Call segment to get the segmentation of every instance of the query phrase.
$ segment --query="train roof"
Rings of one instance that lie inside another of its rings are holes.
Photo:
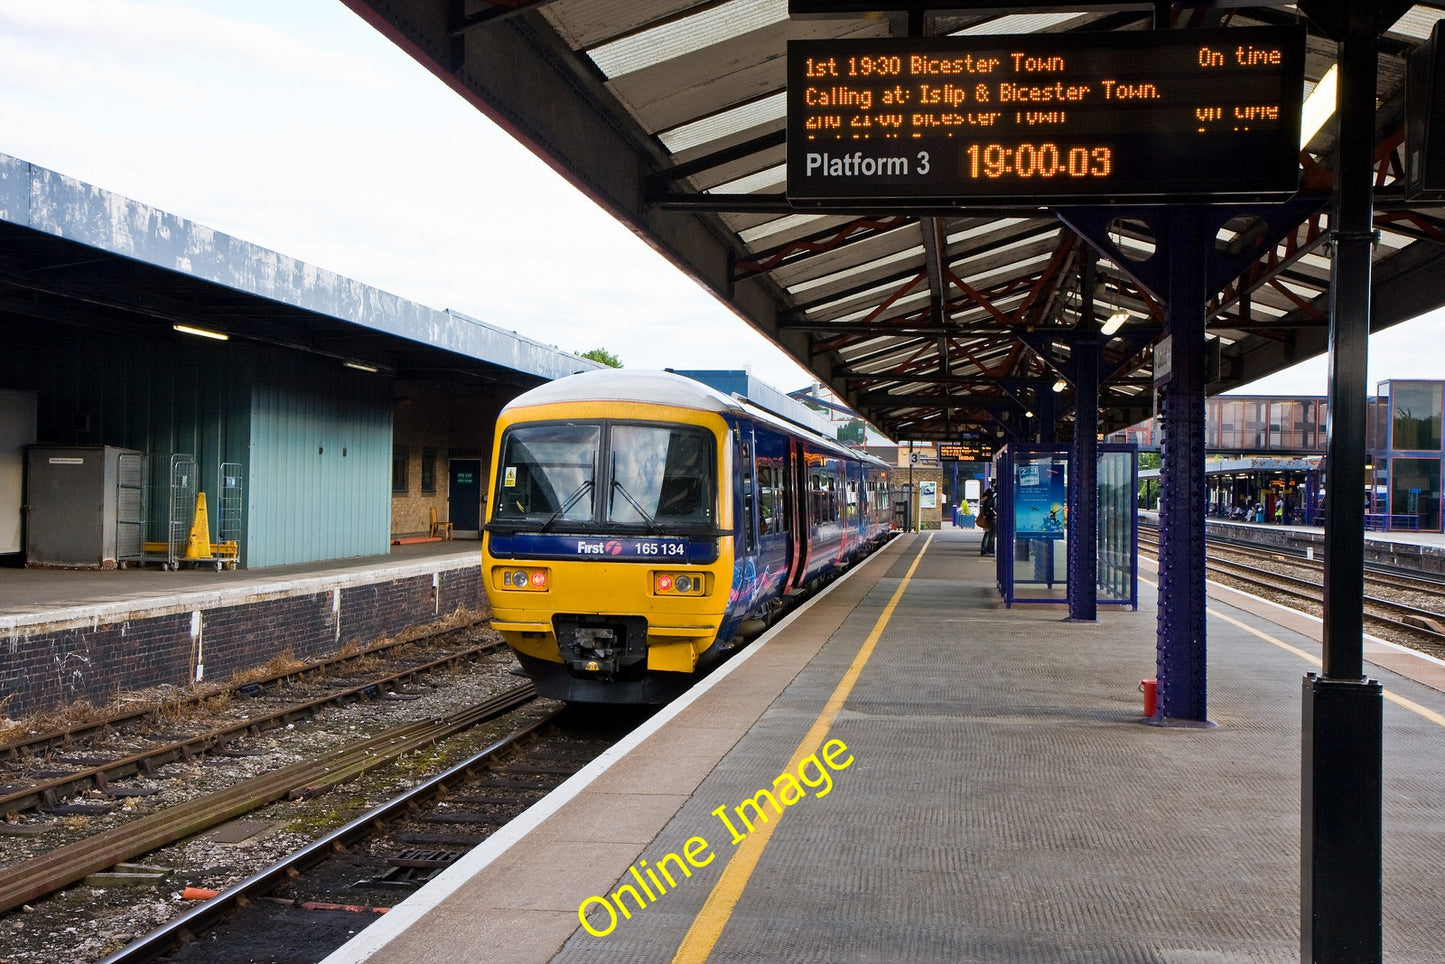
[[[729,396],[699,381],[667,371],[609,368],[578,373],[559,378],[517,396],[503,408],[504,412],[524,407],[580,401],[631,402],[673,406],[750,417],[794,433],[808,436],[820,443],[859,460],[887,464],[866,453],[856,452],[824,434],[737,396]]]
[[[632,402],[676,406],[716,412],[741,413],[742,408],[734,399],[700,382],[667,371],[607,368],[579,373],[559,378],[517,396],[502,409],[506,411],[521,407],[579,401]]]

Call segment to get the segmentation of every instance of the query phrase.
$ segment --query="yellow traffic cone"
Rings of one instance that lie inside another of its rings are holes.
[[[191,560],[212,559],[212,549],[209,537],[209,525],[205,493],[198,493],[193,525],[190,532],[184,556],[185,559]]]

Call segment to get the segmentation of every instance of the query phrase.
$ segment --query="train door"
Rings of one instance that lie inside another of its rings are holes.
[[[480,529],[481,479],[481,461],[476,459],[452,459],[449,464],[449,517],[452,523],[454,537],[478,538]]]
[[[739,447],[738,457],[739,491],[741,495],[741,518],[739,547],[743,556],[754,557],[758,554],[758,478],[754,434],[751,426],[742,426],[737,432]]]
[[[791,591],[802,588],[809,558],[811,524],[808,515],[807,462],[801,441],[789,439],[788,464],[785,477],[789,490],[787,496],[791,509],[789,516],[792,526],[792,539],[794,550],[787,585]]]

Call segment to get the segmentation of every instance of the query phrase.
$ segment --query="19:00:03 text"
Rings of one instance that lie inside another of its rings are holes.
[[[1062,148],[1052,143],[1006,145],[990,143],[968,145],[962,156],[964,175],[974,179],[1027,178],[1064,176],[1078,178],[1108,178],[1112,172],[1112,149],[1103,146]],[[808,152],[805,159],[805,175],[809,177],[890,177],[928,174],[934,169],[929,151],[919,151],[914,158],[899,156],[878,158],[856,151],[837,155],[826,152]]]

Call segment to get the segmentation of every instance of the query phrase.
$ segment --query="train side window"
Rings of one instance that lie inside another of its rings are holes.
[[[761,462],[757,466],[759,517],[759,531],[761,535],[768,535],[774,530],[773,519],[776,497],[773,476],[773,467]]]
[[[808,497],[810,512],[809,512],[811,524],[815,526],[827,522],[827,509],[826,476],[815,470],[809,474],[809,490]]]

